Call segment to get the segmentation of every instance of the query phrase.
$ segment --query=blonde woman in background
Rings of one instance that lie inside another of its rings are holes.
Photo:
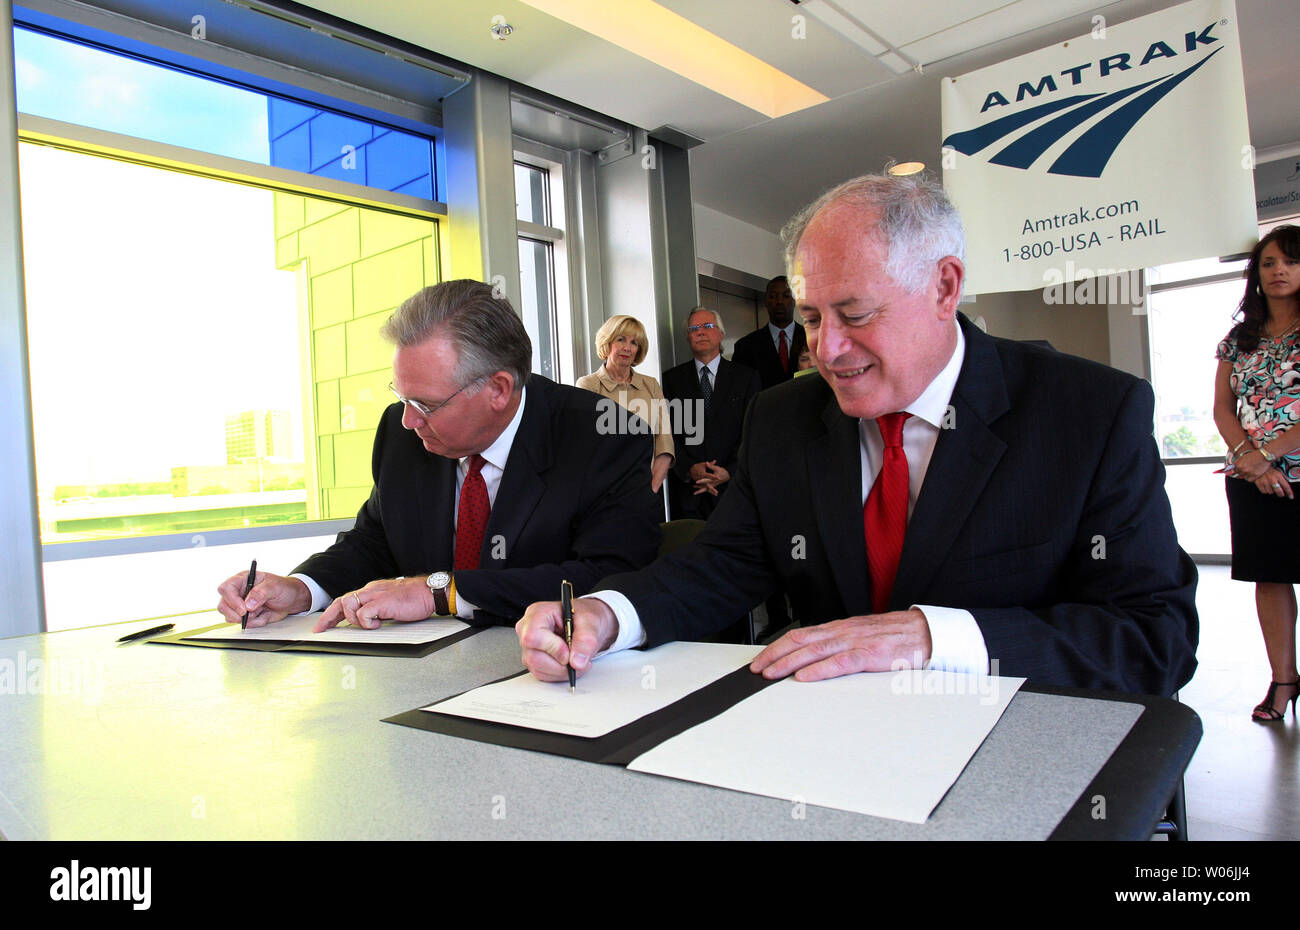
[[[674,460],[674,443],[661,386],[655,378],[634,371],[634,366],[644,360],[648,349],[648,340],[645,328],[636,318],[625,315],[616,315],[607,320],[596,333],[596,350],[603,363],[596,371],[577,380],[577,386],[611,399],[649,422],[655,435],[654,452],[651,468],[651,490],[658,493]]]

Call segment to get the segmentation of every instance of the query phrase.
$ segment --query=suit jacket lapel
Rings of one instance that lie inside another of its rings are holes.
[[[1001,364],[993,341],[961,317],[966,342],[966,353],[952,398],[951,428],[941,428],[908,529],[890,604],[892,610],[922,601],[1007,446],[989,427],[1010,407]]]
[[[480,562],[482,567],[505,567],[523,528],[542,497],[546,486],[541,476],[550,466],[552,459],[549,425],[549,409],[546,403],[546,394],[536,378],[529,378],[529,394],[522,419],[512,445],[487,525]],[[504,539],[506,563],[495,565],[492,555],[496,536]]]
[[[698,399],[702,400],[703,396],[700,386],[700,382],[694,358],[688,362],[688,380],[690,381],[689,396],[693,399]],[[717,390],[716,380],[714,386],[715,395]],[[721,367],[719,367],[719,380],[721,377]]]
[[[807,443],[805,450],[815,517],[847,615],[870,611],[869,583],[866,562],[861,505],[862,489],[860,438],[857,420],[843,414],[828,386],[829,399],[822,416],[827,432]]]
[[[430,454],[422,479],[416,481],[416,491],[421,519],[427,522],[427,531],[422,534],[427,565],[436,568],[450,568],[453,563],[454,535],[454,520],[457,461]]]
[[[717,373],[713,380],[713,396],[716,398],[722,396],[726,389],[730,387],[731,379],[731,372],[727,371],[730,363],[725,359],[720,357],[718,362]]]
[[[780,363],[775,341],[766,323],[761,330],[763,336],[761,344],[763,348],[763,356],[767,361],[769,365],[779,370]]]
[[[791,352],[791,363],[796,365],[799,355],[806,346],[806,333],[803,326],[796,324],[792,341]]]

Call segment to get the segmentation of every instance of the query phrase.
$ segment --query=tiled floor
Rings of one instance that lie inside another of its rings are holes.
[[[1197,600],[1201,623],[1198,671],[1179,697],[1202,717],[1205,733],[1185,777],[1190,840],[1300,840],[1300,725],[1289,715],[1283,723],[1257,724],[1250,719],[1250,711],[1264,697],[1270,677],[1254,606],[1252,584],[1232,581],[1226,566],[1201,566]]]

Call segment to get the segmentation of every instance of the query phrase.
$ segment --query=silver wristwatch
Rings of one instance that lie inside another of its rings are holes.
[[[433,597],[435,607],[434,616],[451,616],[449,591],[452,583],[452,574],[443,570],[431,574],[426,578],[426,583]]]

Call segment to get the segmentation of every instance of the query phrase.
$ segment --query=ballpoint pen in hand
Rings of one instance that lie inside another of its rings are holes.
[[[572,657],[571,653],[574,623],[572,601],[572,584],[567,581],[562,581],[561,594],[561,604],[565,633],[565,640],[570,654],[567,663],[569,684],[571,693],[575,691],[576,677],[572,664]]]
[[[254,586],[255,582],[256,568],[256,559],[251,562],[249,573],[244,591],[242,597],[246,599]],[[241,630],[245,630],[248,618],[247,607],[241,619]]]

